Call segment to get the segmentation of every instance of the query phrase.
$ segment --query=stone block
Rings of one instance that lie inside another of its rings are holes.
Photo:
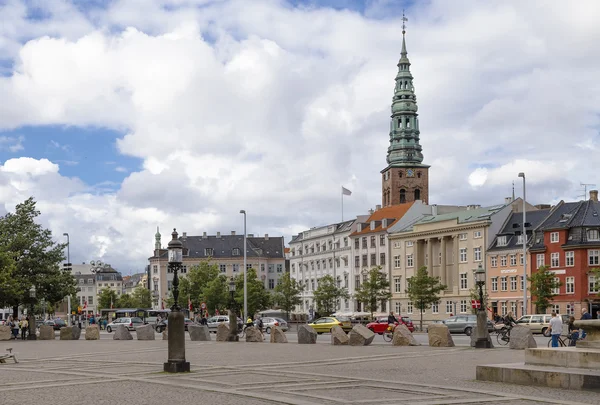
[[[263,342],[264,338],[262,333],[261,332],[257,327],[252,326],[247,328],[246,329],[246,342]]]
[[[188,325],[188,331],[189,335],[192,341],[211,341],[211,337],[210,332],[207,325]]]
[[[223,342],[227,341],[227,339],[229,332],[229,328],[228,324],[222,323],[220,323],[217,327],[217,334],[216,341],[219,342]]]
[[[155,331],[153,326],[151,325],[145,325],[137,327],[136,326],[136,330],[137,340],[155,340]]]
[[[316,332],[312,327],[305,324],[304,325],[300,325],[298,329],[298,343],[301,344],[316,344],[317,337],[317,333]]]
[[[125,326],[119,325],[115,331],[113,336],[113,340],[133,340],[133,337],[129,331]]]
[[[86,329],[85,336],[85,340],[99,340],[100,338],[99,328],[98,325],[89,325]]]
[[[349,333],[349,339],[348,344],[351,346],[366,346],[372,343],[375,336],[375,334],[370,330],[363,325],[357,323]]]
[[[168,340],[168,331],[166,330],[162,332],[162,340]]]
[[[3,325],[1,326],[0,327],[0,341],[6,341],[11,339],[11,330],[9,326]]]
[[[38,338],[40,340],[55,340],[56,336],[55,337],[55,332],[53,326],[45,325],[40,326],[40,330]]]
[[[60,330],[60,340],[73,340],[73,330],[72,332],[73,327],[72,326],[68,326],[66,327],[62,327]]]
[[[72,339],[75,340],[79,340],[81,335],[81,330],[80,328],[76,326],[72,326]]]
[[[472,347],[476,347],[477,337],[475,332],[474,330],[470,337],[470,346]],[[486,333],[486,340],[487,340],[490,347],[491,348],[495,347],[494,346],[491,338],[489,334],[490,333]]]
[[[349,337],[348,336],[343,330],[341,327],[336,325],[331,330],[331,344],[334,345],[348,345],[349,341]]]
[[[393,333],[392,344],[394,346],[420,346],[420,343],[418,343],[408,328],[403,324],[399,324],[401,325],[396,326]]]
[[[455,345],[449,330],[447,326],[443,324],[432,324],[428,326],[428,339],[430,347],[454,347]]]
[[[509,349],[514,349],[521,350],[531,348],[536,348],[537,344],[530,329],[524,326],[514,326],[510,331]]]
[[[270,341],[270,343],[288,343],[287,337],[284,332],[283,332],[279,326],[275,326],[271,328]]]

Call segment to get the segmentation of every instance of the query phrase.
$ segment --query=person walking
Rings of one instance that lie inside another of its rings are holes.
[[[9,325],[11,329],[13,337],[13,339],[18,340],[19,330],[18,322],[11,316],[9,319]]]
[[[558,347],[558,339],[562,332],[562,320],[559,316],[558,318],[556,312],[552,311],[552,317],[549,324],[549,328],[551,332],[551,338],[552,340],[551,347]]]
[[[28,317],[24,318],[23,317],[20,323],[21,333],[21,338],[22,340],[26,340],[26,336],[28,327]]]
[[[569,346],[576,346],[576,343],[579,337],[579,330],[574,324],[575,319],[574,316],[570,316],[568,326],[569,342]]]

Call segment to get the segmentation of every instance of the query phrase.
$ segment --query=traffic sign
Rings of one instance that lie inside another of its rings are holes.
[[[207,303],[203,302],[201,304],[201,309],[204,310],[206,309],[206,304]]]
[[[478,300],[471,300],[471,302],[472,308],[477,309],[481,307],[480,301]]]

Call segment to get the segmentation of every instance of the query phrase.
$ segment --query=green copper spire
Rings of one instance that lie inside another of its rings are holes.
[[[391,109],[390,144],[388,148],[387,161],[390,167],[430,167],[422,164],[423,159],[422,148],[419,142],[419,127],[416,98],[413,85],[413,77],[410,71],[410,62],[407,56],[405,37],[406,27],[404,23],[407,19],[403,15],[402,46],[401,57],[397,65],[399,70],[395,79],[396,83]]]

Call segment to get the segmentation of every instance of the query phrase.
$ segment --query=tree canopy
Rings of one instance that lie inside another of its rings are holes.
[[[36,202],[32,196],[25,201],[17,205],[14,213],[8,213],[0,219],[0,278],[9,277],[11,281],[3,286],[0,295],[0,306],[11,306],[16,314],[19,305],[34,303],[28,292],[33,285],[36,289],[36,301],[43,299],[50,304],[55,304],[63,300],[66,296],[75,293],[75,281],[69,271],[59,266],[64,259],[64,250],[67,245],[53,242],[51,231],[42,227],[35,219],[41,214],[36,208]]]
[[[364,303],[366,309],[371,312],[371,317],[373,317],[373,313],[377,311],[378,304],[382,302],[390,299],[392,295],[390,291],[390,284],[388,280],[387,275],[381,272],[381,266],[377,266],[369,270],[367,280],[362,283],[356,290],[354,295],[357,301]]]
[[[105,309],[116,308],[119,302],[117,296],[116,291],[109,288],[102,288],[98,294],[98,309]]]
[[[420,330],[423,330],[423,312],[434,304],[439,303],[439,293],[447,288],[447,286],[441,283],[439,277],[433,277],[429,276],[426,265],[420,268],[419,268],[416,274],[408,280],[408,286],[406,292],[413,304],[420,312]]]
[[[338,287],[337,284],[331,275],[326,275],[321,278],[318,283],[318,287],[313,292],[314,301],[316,302],[317,311],[323,315],[329,315],[335,312],[338,305],[338,301],[341,299],[345,299],[349,298],[349,294],[346,288]]]
[[[265,289],[263,281],[259,280],[255,269],[251,268],[247,271],[246,277],[247,281],[247,298],[248,314],[244,314],[245,318],[253,315],[262,310],[269,308],[272,298],[269,292]],[[243,309],[243,279],[244,281],[243,274],[240,274],[235,277],[236,292],[235,290],[235,300],[238,306],[238,308]]]
[[[275,288],[275,293],[273,299],[276,304],[283,310],[286,312],[288,320],[289,318],[289,314],[296,306],[301,304],[302,300],[300,294],[304,290],[304,286],[295,279],[291,277],[290,273],[286,272],[279,280],[279,284]]]
[[[532,301],[536,308],[536,313],[544,313],[557,294],[553,293],[553,289],[558,289],[562,284],[556,277],[556,275],[550,271],[548,266],[542,266],[527,279],[530,283],[530,290],[532,298]]]
[[[188,298],[191,300],[194,310],[198,311],[201,303],[204,298],[205,291],[213,280],[217,279],[219,275],[219,264],[213,263],[209,260],[203,261],[199,264],[191,267],[185,275],[180,275],[180,282],[179,287],[180,293],[179,298],[179,305],[187,308]]]

